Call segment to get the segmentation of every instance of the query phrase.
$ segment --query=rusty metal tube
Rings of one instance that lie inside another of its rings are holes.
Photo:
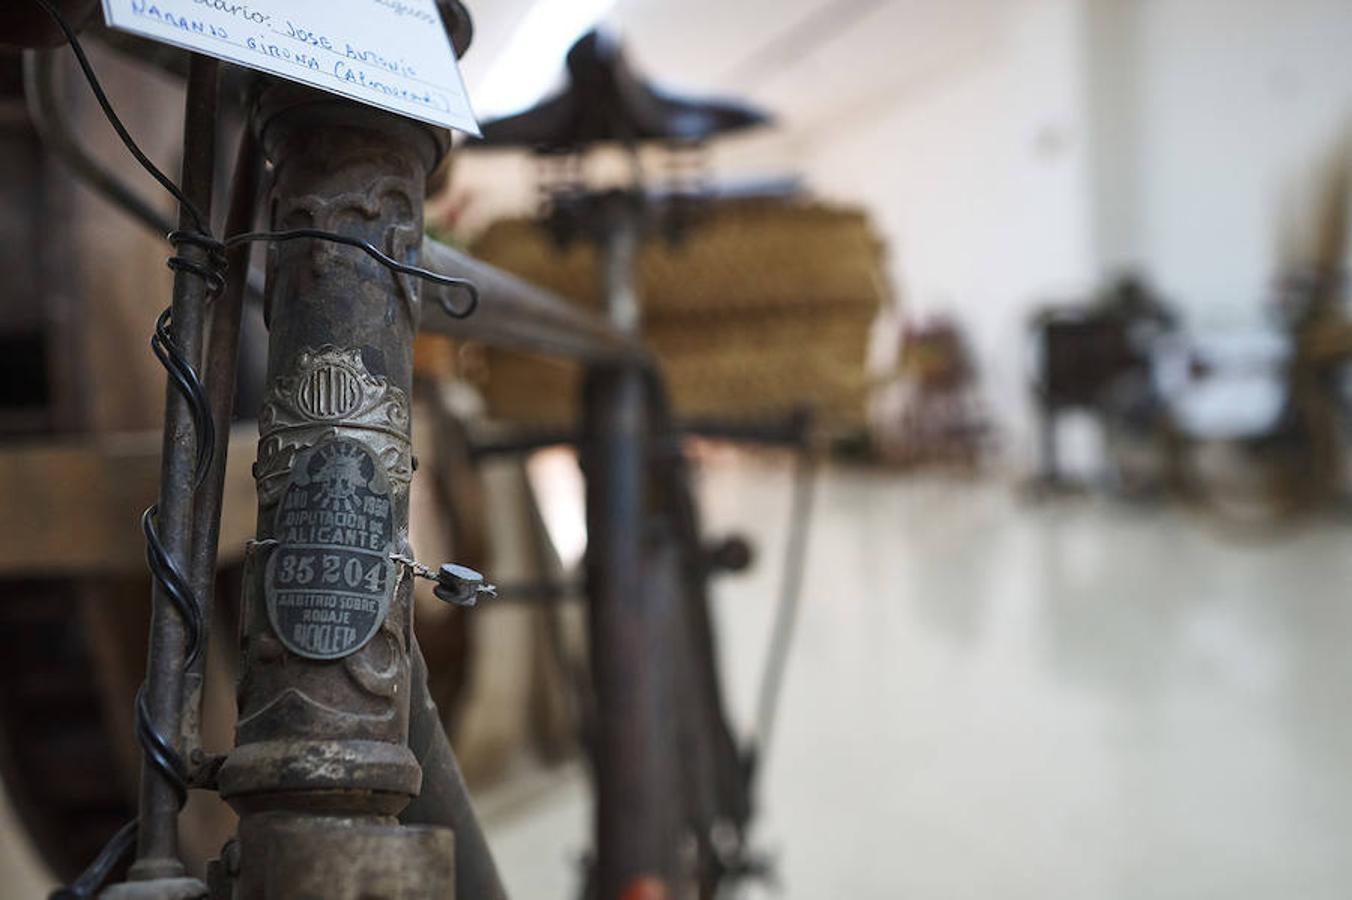
[[[419,283],[387,270],[352,248],[312,239],[275,246],[270,253],[265,314],[270,328],[267,394],[259,418],[257,545],[246,561],[236,745],[219,772],[220,792],[240,814],[238,864],[230,897],[246,900],[277,896],[350,900],[373,896],[444,897],[453,878],[454,837],[447,829],[402,827],[395,817],[420,790],[421,770],[408,742],[413,638],[411,577],[393,558],[408,553],[412,353],[421,302]],[[273,174],[269,202],[272,229],[313,228],[367,240],[399,259],[415,256],[421,243],[423,195],[426,176],[447,147],[447,134],[431,127],[292,85],[274,82],[259,99],[259,137]]]
[[[593,366],[587,372],[583,400],[584,420],[580,459],[586,478],[586,516],[588,540],[585,563],[589,605],[589,632],[596,710],[592,740],[595,787],[596,868],[594,874],[599,900],[617,900],[646,884],[675,885],[679,874],[681,815],[678,799],[680,773],[670,650],[672,611],[680,586],[652,581],[657,568],[647,566],[645,487],[648,423],[645,373],[634,365]],[[637,212],[620,198],[611,210],[604,249],[605,302],[619,327],[638,327],[633,282],[639,224]],[[658,577],[669,578],[674,570],[668,565]]]
[[[166,387],[165,420],[157,526],[168,557],[183,567],[190,552],[197,435],[188,399],[176,389],[171,379]],[[189,625],[176,611],[163,584],[157,578],[153,592],[151,630],[144,692],[145,704],[153,729],[178,750],[184,685],[182,666],[190,642]],[[185,109],[182,190],[205,218],[210,216],[214,162],[218,62],[205,57],[193,56]],[[137,860],[130,873],[133,881],[180,877],[184,869],[178,857],[177,827],[180,796],[174,785],[147,759],[141,771]],[[200,364],[208,285],[199,275],[179,270],[175,275],[172,305],[172,332],[185,362],[196,370]],[[180,249],[182,257],[200,266],[206,262],[206,250],[187,244]],[[188,231],[198,226],[188,209],[180,210],[180,227]]]
[[[399,816],[404,824],[444,826],[451,829],[456,835],[456,896],[478,900],[506,900],[507,896],[448,739],[437,707],[428,690],[427,664],[415,639],[412,656],[413,664],[409,743],[423,770],[422,791]]]
[[[470,279],[480,291],[481,303],[474,315],[466,319],[452,319],[438,308],[443,298],[454,306],[464,302],[452,289],[429,284],[423,291],[427,309],[421,326],[427,331],[498,347],[595,363],[624,361],[646,363],[649,357],[642,343],[605,320],[552,293],[430,238],[425,238],[422,247],[422,264],[436,272]]]
[[[189,582],[200,603],[203,622],[213,622],[215,585],[236,381],[236,374],[249,252],[248,244],[231,251],[226,258],[231,273],[222,292],[212,304],[205,367],[205,383],[214,424],[214,443],[211,467],[199,488],[193,511],[191,556],[188,571]],[[253,220],[261,179],[261,165],[255,136],[247,130],[242,134],[236,158],[231,198],[226,221],[226,234],[246,231]],[[203,686],[210,641],[188,672],[184,700],[184,744],[189,755],[201,746],[200,719]]]

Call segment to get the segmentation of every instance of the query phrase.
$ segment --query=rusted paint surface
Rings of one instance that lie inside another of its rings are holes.
[[[447,828],[402,828],[393,818],[421,788],[421,770],[408,744],[411,685],[412,582],[394,567],[377,583],[384,614],[371,638],[341,648],[334,658],[317,658],[294,640],[280,640],[267,608],[269,560],[276,554],[303,552],[302,541],[277,513],[284,502],[318,503],[335,511],[355,498],[389,505],[380,511],[380,553],[410,553],[408,534],[412,349],[421,303],[419,283],[381,268],[357,250],[317,241],[293,241],[270,249],[266,309],[270,328],[268,397],[260,423],[257,542],[246,563],[236,746],[219,773],[221,792],[241,814],[239,840],[213,870],[213,890],[232,883],[235,898],[448,897],[453,889],[452,834]],[[294,86],[273,84],[260,100],[260,135],[274,172],[269,201],[273,229],[320,228],[363,238],[398,259],[415,259],[421,242],[423,182],[447,146],[444,132]],[[312,571],[296,562],[316,610],[327,597],[339,603],[346,587],[326,579],[320,547]],[[317,477],[323,449],[347,449],[348,470],[327,472],[324,490],[298,494],[287,486]]]
[[[242,895],[291,900],[370,900],[374,898],[406,898],[410,900],[454,900],[453,880],[455,839],[449,829],[419,828],[389,824],[372,824],[331,817],[275,817],[241,826],[239,859],[243,861]]]

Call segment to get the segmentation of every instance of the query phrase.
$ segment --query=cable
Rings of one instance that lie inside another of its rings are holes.
[[[171,602],[188,625],[188,644],[185,654],[185,668],[189,668],[195,663],[204,643],[204,626],[200,607],[186,577],[175,561],[171,558],[159,537],[157,527],[158,509],[153,505],[142,514],[141,525],[146,542],[146,558],[148,566],[162,585]]]
[[[94,159],[76,137],[62,106],[57,100],[55,50],[26,50],[23,55],[23,78],[29,118],[44,146],[54,152],[74,173],[99,194],[156,234],[165,235],[175,227],[169,218],[141,197],[139,192]]]
[[[119,863],[134,849],[137,837],[137,822],[133,820],[122,827],[78,878],[68,886],[57,889],[49,895],[49,900],[84,900],[94,897]]]
[[[95,97],[105,116],[126,148],[143,168],[167,191],[174,197],[193,220],[198,232],[208,233],[207,224],[200,212],[176,183],[161,171],[149,158],[136,143],[115,111],[100,82],[73,28],[50,0],[34,0],[45,9],[62,31]]]
[[[470,280],[446,275],[417,266],[397,261],[366,240],[336,233],[310,228],[303,228],[284,231],[252,232],[227,237],[224,242],[226,250],[248,242],[282,243],[307,238],[322,240],[359,249],[388,269],[399,274],[409,275],[434,284],[456,288],[465,292],[469,301],[463,308],[457,309],[444,304],[442,308],[448,316],[461,319],[469,317],[476,311],[480,301],[480,296],[477,286]]]
[[[166,308],[158,317],[150,343],[154,353],[166,370],[174,386],[188,402],[194,426],[194,432],[197,436],[194,484],[199,486],[210,468],[215,432],[214,422],[203,384],[172,336],[172,308]],[[171,264],[179,258],[170,259]]]
[[[136,735],[148,762],[167,779],[175,791],[180,809],[187,801],[189,775],[186,764],[168,740],[154,728],[142,686],[137,692],[135,701],[136,713]]]

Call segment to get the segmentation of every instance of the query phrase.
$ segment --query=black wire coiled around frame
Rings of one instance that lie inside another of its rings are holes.
[[[200,487],[212,467],[215,443],[215,425],[210,404],[200,377],[172,333],[172,307],[165,309],[158,318],[150,344],[172,384],[188,406],[193,428],[195,448],[194,488]],[[146,561],[154,582],[182,619],[188,634],[182,669],[189,672],[199,658],[206,639],[202,603],[180,566],[164,545],[158,530],[158,505],[147,508],[140,521],[146,544]],[[171,740],[156,729],[141,685],[136,696],[136,736],[148,764],[174,789],[180,810],[187,801],[189,776],[188,767]],[[205,283],[207,300],[218,294],[225,284],[226,260],[224,244],[211,236],[193,231],[174,231],[168,236],[176,249],[185,244],[198,247],[205,252],[205,263],[177,254],[166,260],[169,269],[198,277]]]
[[[172,334],[172,308],[166,308],[158,318],[150,344],[172,384],[188,405],[196,443],[194,485],[199,488],[210,470],[214,455],[215,432],[214,421],[203,383]],[[158,505],[152,505],[141,516],[141,526],[146,545],[146,560],[153,579],[186,625],[188,639],[182,668],[189,671],[199,658],[206,639],[202,605],[184,573],[162,542],[158,529]],[[188,766],[170,739],[157,730],[147,703],[144,683],[135,695],[135,735],[147,763],[171,786],[180,810],[187,801],[190,777]],[[134,820],[122,827],[75,882],[50,894],[50,900],[83,900],[94,897],[113,871],[135,849],[138,821]],[[196,245],[206,251],[205,265],[176,253],[166,264],[176,272],[187,272],[204,280],[209,299],[224,287],[226,262],[224,245],[208,235],[178,230],[168,237],[177,247],[182,244]]]
[[[176,199],[193,225],[167,235],[176,252],[166,261],[170,269],[203,279],[208,301],[221,292],[225,284],[228,249],[248,243],[318,239],[359,249],[391,272],[462,290],[469,300],[463,307],[454,308],[446,297],[441,298],[442,311],[454,318],[466,318],[476,311],[480,297],[474,283],[396,260],[361,238],[313,229],[245,233],[220,240],[210,234],[207,220],[176,183],[156,167],[131,136],[109,100],[74,31],[51,0],[34,0],[48,13],[62,31],[100,107],[128,151],[145,170]],[[200,486],[212,468],[215,440],[214,420],[202,380],[173,335],[172,306],[159,315],[150,343],[154,354],[165,368],[170,382],[189,406],[195,440],[194,488]],[[163,544],[158,531],[158,506],[152,506],[142,515],[141,526],[146,542],[146,560],[153,578],[189,631],[183,668],[191,669],[205,646],[206,630],[201,603],[182,570]],[[173,788],[181,810],[187,798],[191,776],[188,766],[170,739],[155,729],[142,685],[136,696],[136,736],[148,764]],[[86,900],[95,896],[113,872],[135,849],[139,820],[133,820],[120,829],[76,881],[51,893],[50,900]],[[180,252],[185,244],[203,250],[204,262],[189,258]]]
[[[196,246],[203,250],[207,258],[206,264],[199,263],[180,255],[171,256],[166,264],[174,271],[190,272],[199,276],[206,282],[209,294],[214,297],[224,288],[227,264],[225,254],[226,244],[206,234],[193,231],[177,230],[169,233],[167,238],[177,251],[182,244]]]
[[[210,471],[214,457],[215,424],[203,382],[173,334],[172,306],[159,315],[149,345],[165,369],[170,383],[188,405],[195,441],[194,488],[200,487]],[[146,563],[156,584],[184,622],[188,634],[182,669],[192,670],[207,640],[202,604],[181,567],[165,547],[158,530],[158,504],[144,511],[140,522],[146,545]],[[135,735],[147,764],[169,784],[181,809],[187,801],[190,778],[189,767],[171,740],[157,729],[146,699],[144,683],[135,696]],[[135,850],[138,821],[134,819],[119,830],[86,870],[73,883],[52,893],[49,900],[83,900],[94,897],[113,871]],[[176,248],[187,243],[205,250],[205,264],[176,253],[166,261],[170,269],[203,279],[208,300],[218,294],[225,284],[226,260],[224,243],[200,232],[176,231],[168,236]]]
[[[150,341],[151,348],[165,369],[172,384],[188,403],[196,437],[196,457],[194,469],[194,485],[201,485],[211,464],[211,450],[214,445],[214,422],[202,382],[173,338],[172,331],[172,308],[166,308],[157,319],[155,329]]]
[[[180,810],[184,805],[188,797],[189,774],[186,763],[166,738],[155,729],[145,697],[144,684],[137,692],[135,701],[136,713],[136,736],[146,760],[173,787]]]
[[[146,542],[146,560],[150,570],[165,593],[188,627],[188,641],[184,664],[185,668],[191,668],[199,657],[205,638],[205,624],[202,617],[202,608],[185,575],[163,545],[158,533],[157,522],[158,508],[154,505],[145,511],[140,522]]]
[[[116,866],[134,850],[137,836],[137,822],[134,820],[122,826],[104,847],[86,870],[73,882],[68,886],[56,889],[49,896],[49,900],[86,900],[95,896]]]

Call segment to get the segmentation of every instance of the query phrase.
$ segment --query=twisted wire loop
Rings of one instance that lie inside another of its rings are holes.
[[[167,240],[178,250],[183,243],[203,249],[207,257],[207,264],[202,264],[178,254],[169,258],[167,264],[171,270],[191,272],[204,279],[207,284],[209,294],[214,297],[225,287],[225,274],[227,270],[226,244],[205,232],[193,230],[176,230],[169,233]]]
[[[150,344],[173,386],[188,405],[194,433],[195,455],[194,489],[201,486],[213,464],[215,439],[215,422],[202,380],[172,333],[172,306],[159,315]],[[184,623],[188,635],[182,668],[189,672],[200,657],[206,638],[202,603],[179,564],[165,546],[158,531],[158,505],[151,506],[142,514],[141,525],[146,544],[146,561],[154,582]],[[174,742],[156,729],[141,685],[136,698],[136,735],[146,760],[174,789],[180,809],[186,803],[189,778],[188,766],[175,747]],[[206,256],[204,264],[177,254],[167,259],[169,269],[201,278],[206,287],[208,301],[224,287],[226,268],[225,244],[205,233],[194,231],[175,231],[168,236],[177,250],[183,243],[201,248]]]

